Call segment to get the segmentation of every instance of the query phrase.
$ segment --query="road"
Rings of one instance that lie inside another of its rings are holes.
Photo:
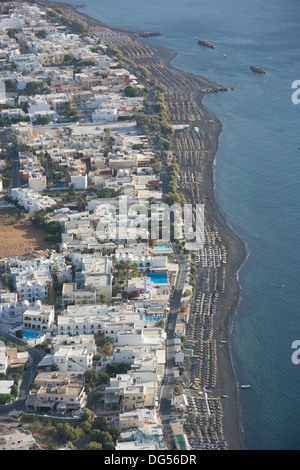
[[[9,131],[5,130],[7,131],[2,131],[0,134],[1,139],[6,145],[6,151],[7,157],[13,161],[12,178],[13,179],[12,186],[14,188],[20,187],[20,176],[19,178],[20,163],[18,154],[14,151],[11,145],[9,145],[10,141],[8,135]]]
[[[167,331],[166,350],[166,367],[164,381],[161,388],[160,403],[160,408],[159,412],[162,424],[166,435],[168,434],[169,428],[169,419],[172,412],[172,396],[174,384],[174,377],[173,375],[175,363],[175,355],[174,334],[177,316],[179,311],[183,289],[188,271],[188,264],[186,260],[178,251],[176,246],[174,246],[174,253],[180,264],[175,290],[174,296],[171,302],[171,306],[167,322],[166,333]]]
[[[18,396],[17,400],[12,403],[8,405],[0,405],[0,416],[8,415],[9,411],[15,410],[22,411],[26,411],[25,402],[27,396],[29,392],[29,386],[34,380],[36,373],[37,365],[45,355],[45,353],[42,349],[33,347],[24,346],[24,343],[20,342],[16,337],[13,342],[21,345],[28,351],[30,359],[30,364],[28,368],[24,370],[21,382],[19,388]],[[12,338],[4,333],[0,332],[0,335],[12,341]]]

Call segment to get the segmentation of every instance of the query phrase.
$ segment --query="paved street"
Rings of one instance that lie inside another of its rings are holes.
[[[13,178],[12,187],[19,187],[20,185],[20,180],[19,175],[20,165],[19,158],[18,154],[14,151],[11,145],[9,145],[10,140],[8,136],[8,132],[6,129],[6,132],[0,132],[0,136],[2,141],[8,146],[6,146],[6,150],[7,158],[11,160],[12,160],[13,164],[12,177]]]
[[[166,436],[169,430],[169,418],[172,411],[172,407],[171,403],[174,384],[173,374],[175,362],[175,357],[174,334],[177,315],[179,311],[181,301],[182,293],[188,270],[188,265],[184,257],[177,252],[174,246],[175,255],[180,264],[180,268],[177,280],[174,296],[172,300],[170,312],[168,318],[166,332],[167,330],[166,353],[166,369],[164,381],[161,389],[160,412],[161,421],[163,425]]]
[[[20,385],[19,389],[18,398],[16,401],[9,405],[0,405],[0,415],[7,415],[10,411],[15,410],[19,410],[26,411],[25,402],[26,397],[29,392],[29,386],[34,380],[36,373],[36,369],[37,365],[45,355],[44,351],[42,349],[33,347],[27,347],[16,338],[12,341],[25,347],[29,354],[30,360],[30,364],[28,368],[24,371]],[[5,337],[10,340],[12,340],[12,338],[0,331],[0,336]]]

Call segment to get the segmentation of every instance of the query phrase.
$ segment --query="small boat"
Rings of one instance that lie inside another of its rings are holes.
[[[228,398],[228,395],[222,395],[223,398]]]
[[[244,389],[250,388],[250,385],[241,385],[241,388]]]

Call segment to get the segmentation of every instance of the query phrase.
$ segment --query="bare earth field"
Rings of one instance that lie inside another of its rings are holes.
[[[38,250],[43,250],[48,248],[48,244],[44,242],[45,234],[42,230],[37,229],[30,221],[31,214],[26,214],[24,218],[18,220],[18,212],[11,208],[0,208],[0,260],[5,257],[26,255],[34,252]]]

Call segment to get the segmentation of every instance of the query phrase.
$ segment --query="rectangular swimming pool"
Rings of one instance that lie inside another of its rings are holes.
[[[153,283],[160,284],[167,284],[168,282],[168,274],[166,273],[151,273],[146,276],[149,277]]]
[[[27,330],[23,330],[24,336],[24,338],[31,339],[39,337],[39,333],[26,331]]]
[[[161,316],[163,317],[147,317],[145,318],[146,322],[157,322],[163,320],[165,320],[165,317]]]

